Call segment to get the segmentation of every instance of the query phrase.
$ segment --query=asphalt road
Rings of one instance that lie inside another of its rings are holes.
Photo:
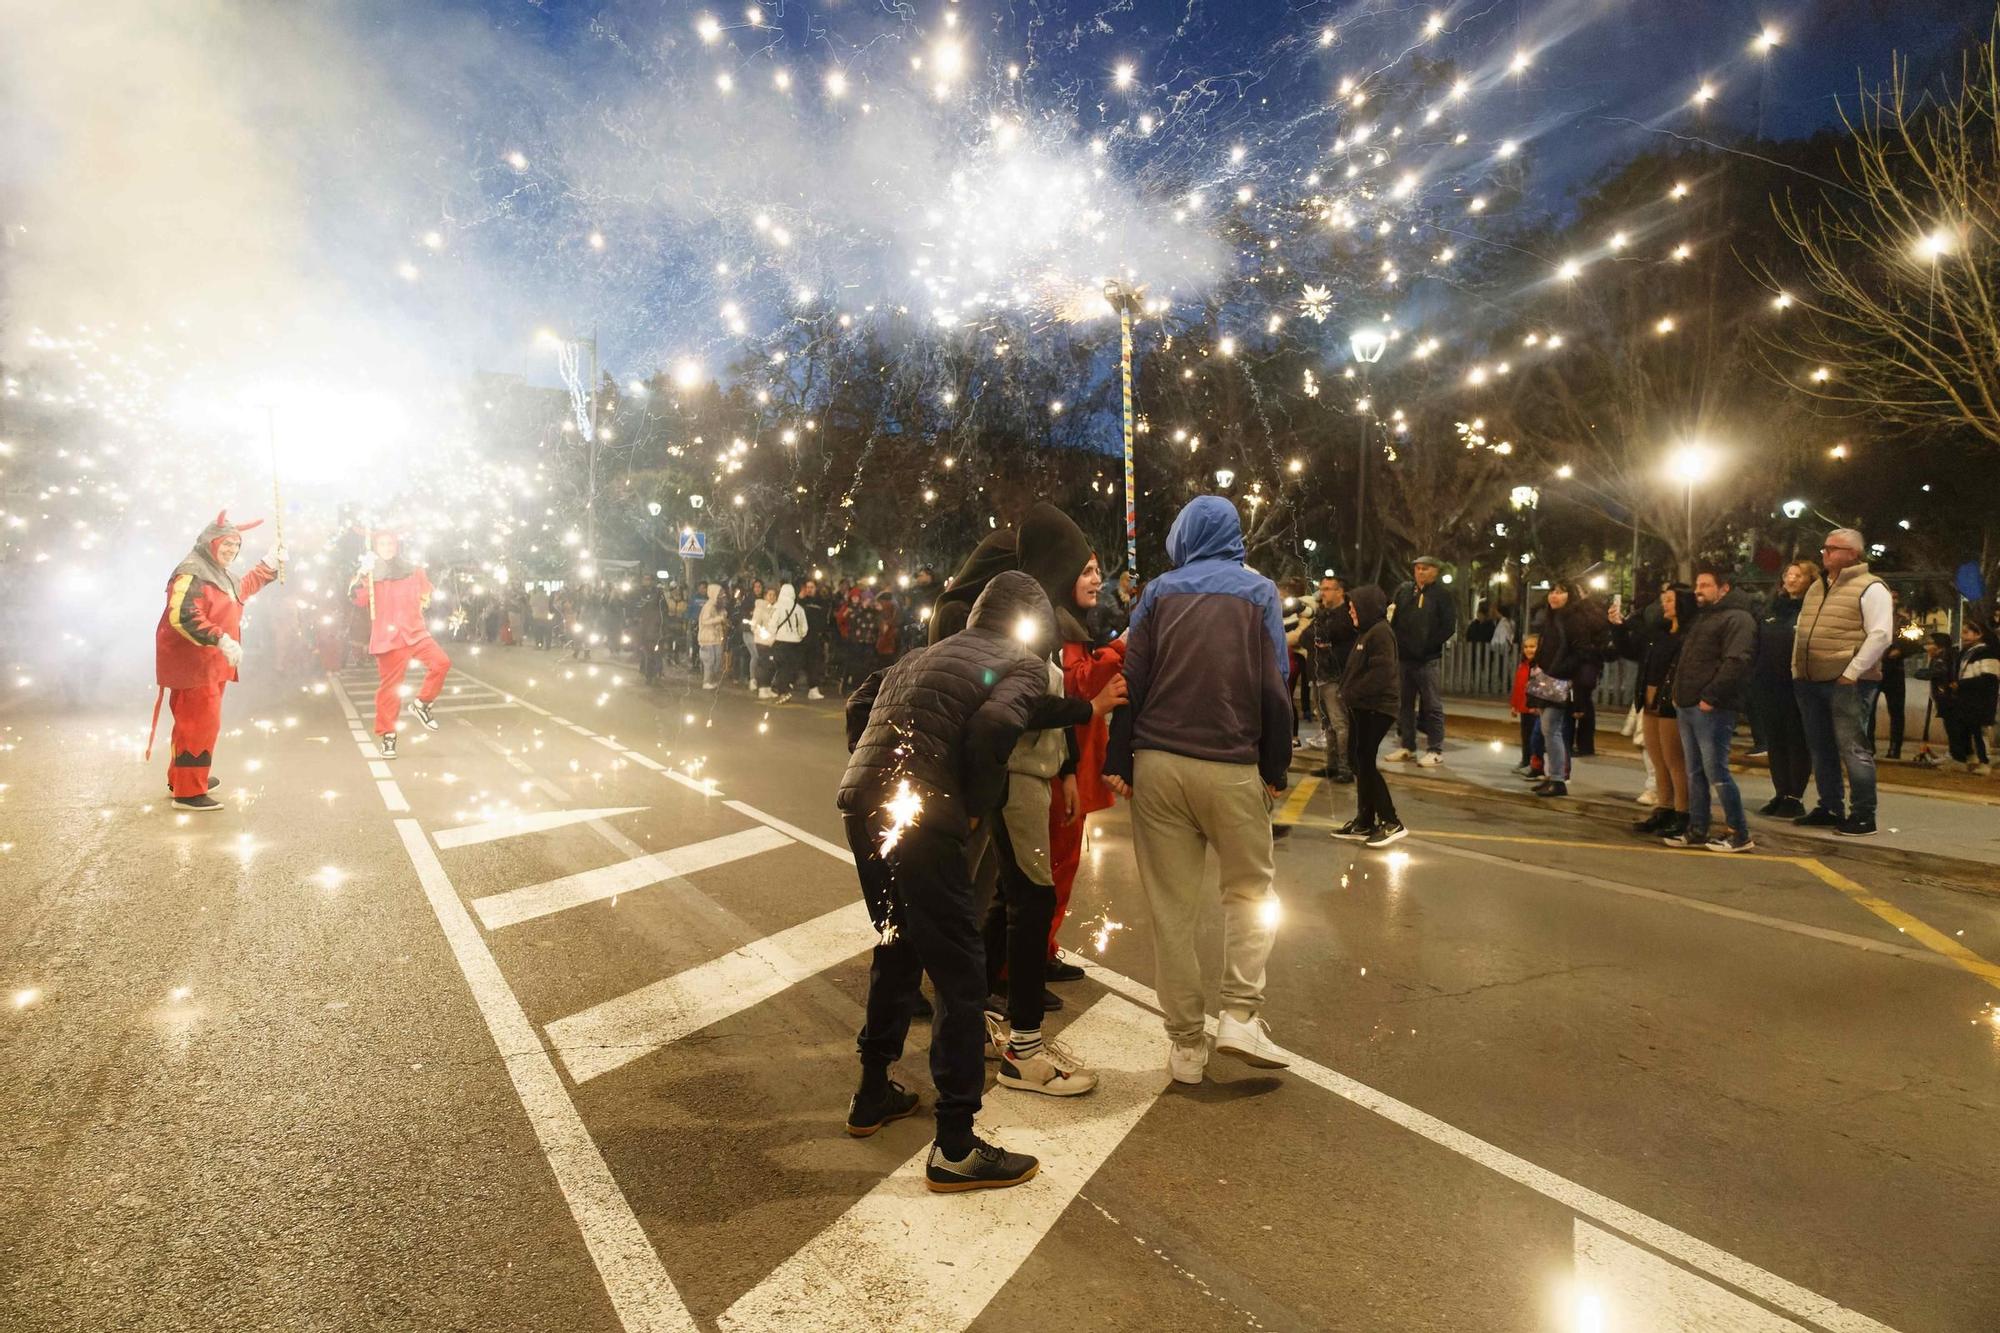
[[[2000,901],[1841,861],[1666,852],[1564,814],[1397,787],[1415,836],[1385,856],[1325,836],[1347,793],[1321,785],[1292,803],[1277,862],[1284,909],[1266,1016],[1296,1063],[1276,1074],[1217,1060],[1198,1089],[1166,1084],[1147,919],[1120,810],[1096,817],[1070,934],[1093,974],[1064,988],[1066,1037],[1107,1073],[1099,1092],[1068,1102],[994,1090],[984,1116],[996,1137],[1046,1155],[1036,1183],[975,1198],[927,1196],[911,1172],[929,1138],[925,1116],[857,1142],[840,1133],[865,982],[866,931],[830,797],[843,757],[835,705],[772,707],[532,652],[461,647],[437,735],[406,728],[403,758],[371,769],[345,711],[370,706],[366,681],[247,684],[230,695],[218,761],[229,810],[185,819],[166,807],[160,765],[137,762],[131,700],[74,710],[17,704],[0,726],[0,1327],[7,1329],[1503,1329],[1984,1330],[2000,1327],[2000,1022]],[[919,1024],[898,1077],[930,1097]]]

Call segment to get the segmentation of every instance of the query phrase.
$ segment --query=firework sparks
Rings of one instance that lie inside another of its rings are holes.
[[[891,819],[890,826],[881,834],[879,851],[885,857],[900,841],[904,832],[913,825],[923,808],[922,798],[911,788],[908,779],[901,779],[895,793],[882,807]]]

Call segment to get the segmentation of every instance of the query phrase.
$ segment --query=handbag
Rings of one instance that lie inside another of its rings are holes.
[[[1573,682],[1551,676],[1538,666],[1531,668],[1526,685],[1526,695],[1531,700],[1550,705],[1566,705],[1571,701]]]

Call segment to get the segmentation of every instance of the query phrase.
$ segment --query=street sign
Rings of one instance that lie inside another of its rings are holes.
[[[680,535],[678,553],[683,559],[704,559],[706,552],[706,533],[685,529]]]

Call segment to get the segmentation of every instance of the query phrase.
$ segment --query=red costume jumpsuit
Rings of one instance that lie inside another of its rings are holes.
[[[376,689],[376,735],[382,738],[396,730],[396,715],[402,712],[402,678],[410,669],[410,657],[424,663],[424,683],[415,694],[426,706],[444,691],[444,674],[452,669],[452,661],[431,635],[423,613],[430,604],[430,575],[417,567],[400,577],[374,579],[374,622],[368,626],[368,650],[373,653],[382,682]],[[368,605],[368,577],[354,585],[354,605]]]
[[[1050,845],[1056,904],[1050,935],[1050,954],[1055,956],[1057,932],[1064,921],[1080,862],[1087,815],[1112,806],[1113,796],[1103,779],[1103,764],[1108,743],[1108,721],[1102,717],[1074,728],[1079,746],[1076,776],[1079,794],[1078,815],[1074,821],[1066,821],[1059,778],[1051,808]],[[1092,700],[1124,667],[1126,643],[1122,637],[1094,651],[1081,642],[1065,642],[1060,652],[1067,697]]]
[[[426,573],[419,567],[400,577],[373,579],[373,614],[367,650],[376,658],[380,680],[376,697],[374,728],[378,735],[394,733],[401,704],[400,689],[412,658],[424,665],[424,679],[416,697],[427,705],[440,695],[451,661],[429,632],[425,615],[433,590]],[[356,583],[353,595],[355,603],[364,609],[370,606],[369,580],[365,577]]]
[[[167,696],[173,719],[168,780],[173,797],[188,798],[207,794],[214,747],[219,734],[222,697],[226,684],[239,678],[219,645],[224,635],[240,644],[243,603],[275,578],[277,572],[262,561],[239,580],[221,563],[215,549],[226,537],[241,541],[240,533],[258,523],[233,524],[221,513],[205,528],[188,558],[174,572],[167,587],[165,608],[156,628],[156,680]]]

